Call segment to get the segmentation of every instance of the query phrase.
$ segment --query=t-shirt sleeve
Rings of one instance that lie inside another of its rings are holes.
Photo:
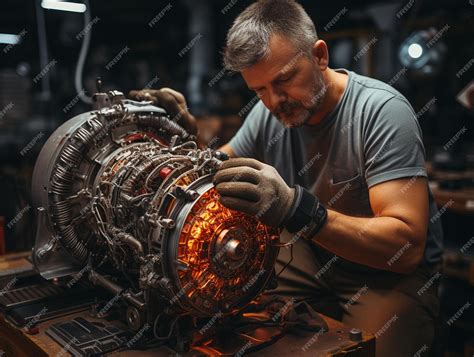
[[[425,166],[425,153],[422,138],[422,133],[415,114],[410,104],[400,97],[394,96],[382,105],[379,111],[375,115],[368,128],[366,128],[364,141],[365,173],[366,180],[368,187],[387,181],[401,178],[419,176],[427,177]]]
[[[247,116],[243,124],[233,138],[228,143],[237,157],[245,157],[258,159],[257,147],[262,136],[263,124],[266,115],[263,103],[259,101],[253,108]]]

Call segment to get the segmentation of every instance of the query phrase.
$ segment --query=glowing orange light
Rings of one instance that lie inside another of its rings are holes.
[[[249,292],[258,279],[267,250],[266,245],[272,237],[278,236],[278,230],[269,228],[249,215],[228,209],[219,202],[219,196],[216,190],[213,188],[202,195],[200,199],[196,202],[187,217],[179,238],[177,259],[187,268],[179,271],[181,286],[193,286],[185,293],[193,304],[205,310],[212,309],[220,311],[237,305]]]

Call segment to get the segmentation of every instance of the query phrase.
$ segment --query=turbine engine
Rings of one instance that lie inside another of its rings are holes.
[[[38,227],[33,256],[35,266],[44,278],[49,279],[84,275],[93,283],[119,296],[126,307],[125,317],[131,328],[137,330],[147,323],[154,325],[155,336],[171,336],[173,327],[170,322],[182,316],[206,317],[218,314],[228,315],[243,310],[274,278],[274,266],[278,252],[279,231],[264,225],[254,217],[228,209],[219,202],[219,196],[210,181],[226,154],[206,148],[199,148],[195,137],[189,134],[160,108],[149,103],[126,100],[120,91],[95,94],[95,109],[68,120],[53,133],[42,149],[35,166],[32,185],[33,203],[37,213]]]

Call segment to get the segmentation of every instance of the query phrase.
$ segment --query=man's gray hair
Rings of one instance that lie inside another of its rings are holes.
[[[269,41],[272,34],[282,35],[290,40],[298,51],[309,55],[313,44],[318,40],[317,33],[313,22],[301,5],[293,0],[260,0],[246,8],[235,20],[227,35],[226,45],[224,49],[224,65],[228,70],[235,71],[240,71],[256,63],[270,54],[269,45]]]

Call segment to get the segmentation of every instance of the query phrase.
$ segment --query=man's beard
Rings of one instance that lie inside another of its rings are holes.
[[[311,92],[305,103],[298,101],[290,101],[288,100],[280,104],[273,113],[286,128],[295,128],[300,127],[307,123],[312,116],[318,111],[326,95],[328,87],[325,83],[321,72],[316,72]]]

